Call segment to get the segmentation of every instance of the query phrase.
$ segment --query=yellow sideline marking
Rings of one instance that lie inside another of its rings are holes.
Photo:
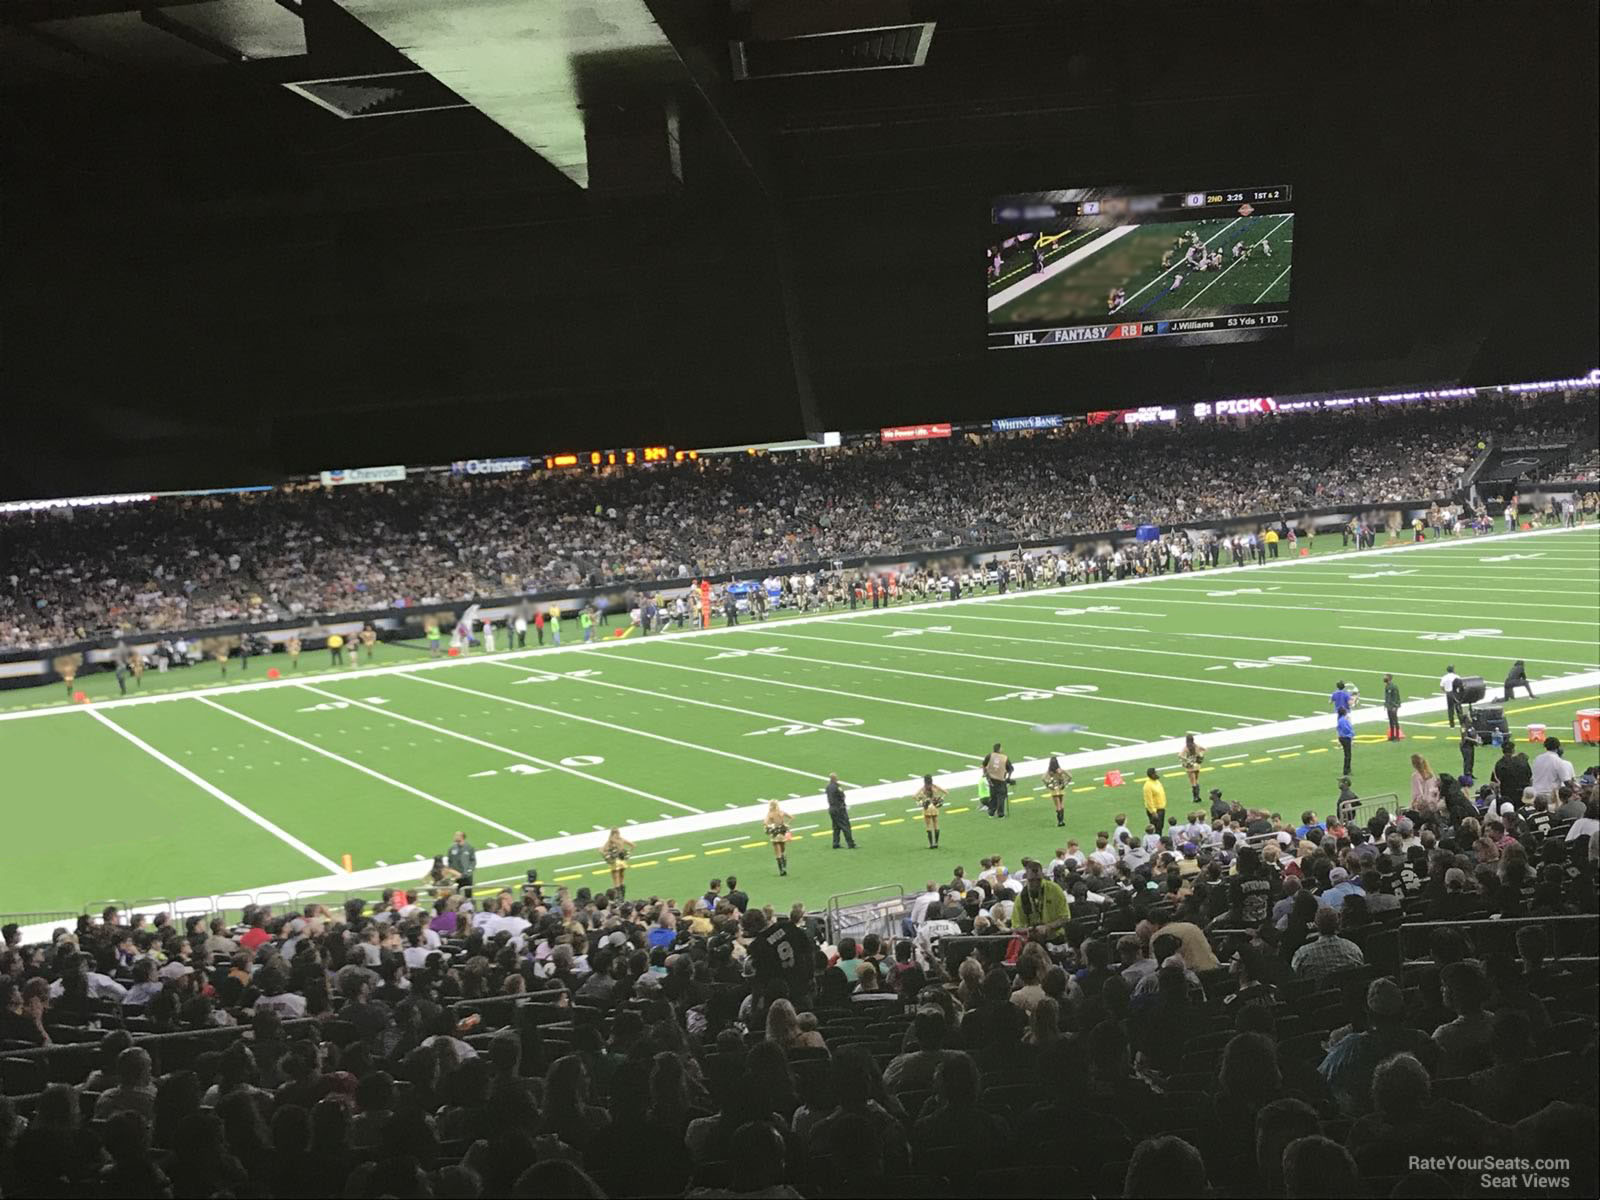
[[[1301,751],[1295,751],[1278,755],[1278,759],[1286,759],[1300,756]]]
[[[769,843],[761,842],[752,842],[750,843],[743,843],[737,848],[742,849],[747,849],[760,848],[765,846]]]
[[[704,851],[705,856],[709,856],[731,852],[734,847],[722,847]]]
[[[693,853],[674,856],[669,856],[666,861],[671,862],[676,862],[687,861],[697,856]]]
[[[1264,757],[1262,758],[1253,758],[1248,761],[1253,764],[1267,763],[1273,761],[1273,759],[1269,757]]]
[[[885,826],[901,823],[906,819],[902,817],[900,818],[894,818],[881,821],[878,824]]]
[[[1327,753],[1330,751],[1325,747],[1320,748],[1316,748],[1305,751],[1306,754],[1316,754]]]
[[[659,860],[648,860],[641,862],[633,863],[629,864],[630,868],[635,870],[648,867],[652,867],[659,864]]]
[[[554,882],[560,883],[575,880],[582,878],[581,872],[576,874],[569,874],[555,877]]]

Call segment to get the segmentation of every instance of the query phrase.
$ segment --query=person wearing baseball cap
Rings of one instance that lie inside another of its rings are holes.
[[[1225,817],[1229,812],[1229,807],[1223,800],[1223,794],[1221,788],[1214,788],[1209,791],[1210,811],[1212,818]]]
[[[1367,990],[1368,1029],[1336,1041],[1318,1068],[1344,1117],[1353,1118],[1370,1112],[1372,1075],[1378,1064],[1397,1053],[1410,1053],[1431,1070],[1438,1065],[1439,1051],[1428,1035],[1405,1024],[1405,999],[1399,986],[1393,979],[1382,978],[1372,981]]]

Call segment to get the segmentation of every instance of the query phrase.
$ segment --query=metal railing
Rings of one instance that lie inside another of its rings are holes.
[[[902,936],[900,923],[908,910],[903,886],[896,884],[880,884],[857,889],[830,896],[824,909],[828,939],[836,944],[841,936],[861,937],[869,932],[892,939]],[[875,893],[879,894],[876,899],[867,899]],[[860,898],[847,903],[853,897]]]
[[[1399,793],[1390,792],[1369,796],[1359,797],[1353,801],[1345,801],[1338,806],[1338,816],[1347,825],[1352,823],[1363,824],[1382,806],[1393,816],[1398,816]]]

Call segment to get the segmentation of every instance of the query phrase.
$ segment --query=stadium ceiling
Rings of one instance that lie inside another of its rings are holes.
[[[1596,6],[1511,0],[1143,0],[1137,5],[1089,0],[7,0],[0,8],[0,388],[14,399],[0,456],[17,496],[260,483],[345,462],[325,441],[370,441],[370,465],[624,444],[694,446],[764,444],[839,429],[1215,397],[1567,376],[1595,363],[1596,55]],[[1291,182],[1308,234],[1295,248],[1295,342],[1274,351],[984,356],[981,276],[974,274],[991,195],[1113,183],[1217,186]]]

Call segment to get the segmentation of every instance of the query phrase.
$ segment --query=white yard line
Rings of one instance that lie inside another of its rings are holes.
[[[1266,294],[1290,271],[1292,264],[1286,265],[1282,272],[1259,294],[1253,303],[1261,303]]]
[[[1338,586],[1381,587],[1394,591],[1442,591],[1452,593],[1449,604],[1451,611],[1463,607],[1488,607],[1503,613],[1506,607],[1504,600],[1458,600],[1464,585],[1416,584],[1395,580],[1384,580],[1370,583],[1363,581],[1341,581]],[[1361,592],[1351,594],[1339,592],[1292,592],[1275,589],[1272,594],[1308,598],[1347,598],[1367,601],[1382,600],[1404,603],[1416,603],[1426,599],[1412,596],[1380,594]],[[1593,604],[1525,601],[1519,598],[1517,608],[1592,610]],[[1509,584],[1529,581],[1501,579],[1494,585],[1502,588]],[[1518,617],[1523,620],[1546,620],[1538,617],[1526,618]]]
[[[1222,278],[1236,266],[1244,262],[1245,258],[1235,258],[1215,279],[1210,282],[1197,294],[1188,302],[1191,308],[1198,303],[1199,298],[1212,286],[1216,283],[1220,282]],[[1265,240],[1282,227],[1282,225],[1293,219],[1293,214],[1288,214],[1281,219],[1272,229],[1267,231],[1259,241],[1254,244],[1259,245],[1261,240]],[[1272,284],[1269,284],[1267,290],[1270,290]]]
[[[208,781],[99,712],[90,709],[90,715],[99,723],[131,743],[162,764],[330,872],[342,873],[340,866],[282,828],[232,797]]]
[[[209,707],[236,718],[255,727],[426,801],[493,828],[525,842],[533,840],[531,836],[465,808],[437,797],[369,767],[328,750],[252,717],[217,703],[211,697],[202,695],[196,698]]]
[[[898,703],[943,714],[968,716],[977,720],[1015,724],[1031,728],[1039,722],[1020,718],[1008,718],[988,713],[901,701],[897,702],[871,695],[806,685],[790,684],[792,686],[872,703]],[[630,659],[631,663],[735,679],[762,686],[781,682],[770,678],[749,676],[707,668],[667,662],[657,659],[639,657]],[[849,663],[786,654],[776,661],[806,662],[846,668],[865,667],[861,664]],[[1116,735],[1084,730],[1080,733],[1085,739],[1104,738],[1110,740],[1134,741],[1138,739],[1120,738]],[[816,637],[811,639],[845,645],[862,645],[847,640]],[[907,674],[924,678],[944,678],[919,672],[901,671],[896,673]],[[942,751],[960,758],[972,757],[965,752],[953,751]],[[849,729],[822,726],[835,732],[848,733]],[[782,718],[796,724],[810,724],[791,718]],[[673,701],[685,701],[683,697],[673,696]],[[859,736],[874,736],[858,733]],[[591,679],[582,682],[596,682]]]
[[[1107,667],[1097,664],[1067,663],[1048,660],[984,655],[993,661],[1099,674],[1107,674],[1149,679],[1160,679],[1209,687],[1227,687],[1284,694],[1322,697],[1325,693],[1319,690],[1287,688],[1269,685],[1166,675]],[[1120,653],[1124,647],[1078,641],[1066,642],[1053,639],[1043,642],[1037,638],[1010,639],[1038,646],[1053,646],[1067,648],[1101,649]],[[789,634],[788,636],[838,645],[889,649],[889,645],[852,639],[823,637],[819,635]],[[858,664],[785,655],[794,660],[848,667]],[[959,634],[951,633],[940,636],[972,637],[992,635]],[[1217,656],[1195,655],[1215,661]],[[1148,651],[1152,653],[1170,653],[1165,651]],[[904,648],[898,643],[892,648]]]
[[[1392,647],[1370,646],[1317,642],[1279,637],[1263,637],[1238,634],[1204,633],[1186,631],[1180,636],[1274,644],[1282,648],[1312,646],[1326,648],[1384,653],[1426,654],[1436,656],[1441,652],[1434,649],[1411,650]],[[952,619],[991,621],[1016,624],[1044,625],[1060,629],[1060,623],[1024,618],[1011,618],[983,616],[972,614],[951,614]],[[1226,601],[1187,601],[1165,596],[1167,602],[1201,604],[1212,606],[1292,609],[1305,606],[1249,604],[1236,604]],[[1550,659],[1538,659],[1525,656],[1525,661],[1588,670],[1595,669],[1594,664]],[[1344,612],[1353,610],[1325,608],[1313,611]],[[1560,639],[1561,644],[1571,644],[1570,639]],[[1423,631],[1397,631],[1401,633],[1414,632],[1419,636]],[[1551,640],[1530,638],[1525,640],[1534,641]]]
[[[1292,645],[1391,654],[1395,653],[1447,657],[1453,652],[1448,648],[1458,643],[1435,643],[1433,648],[1415,649],[1306,641],[1296,639]],[[1185,637],[1194,637],[1267,643],[1282,646],[1286,643],[1282,639],[1228,634],[1186,633]],[[1524,655],[1525,662],[1572,668],[1579,671],[1593,671],[1597,669],[1595,664],[1536,658]]]
[[[993,714],[981,713],[922,703],[776,679],[770,676],[757,676],[701,667],[697,669],[705,673],[750,683],[761,687],[774,686],[784,687],[873,703],[894,705],[951,715],[958,715],[1031,727],[1035,722],[1018,718],[997,717]],[[830,660],[785,653],[780,657],[767,661],[790,662],[802,662],[833,666],[847,665]],[[670,666],[653,659],[637,658],[628,661]],[[681,644],[672,639],[662,639],[664,644]],[[495,663],[509,666],[513,664]]]
[[[975,757],[970,751],[953,750],[865,732],[854,728],[829,726],[818,722],[660,692],[583,677],[572,676],[577,682],[619,689],[669,701],[676,704],[690,704],[788,724],[804,726],[820,731],[853,736],[915,749],[931,751],[943,755],[965,759]],[[791,768],[776,768],[816,779],[827,777]],[[536,670],[507,663],[495,663],[515,670],[528,671]],[[674,669],[697,670],[697,668],[680,668],[673,664],[654,664]],[[629,732],[639,732],[606,723],[599,723]],[[500,699],[506,699],[491,693],[476,693]],[[571,715],[551,709],[556,716]],[[452,687],[457,685],[440,684],[440,686]],[[704,747],[691,747],[698,749],[710,750]],[[431,679],[422,682],[438,682]],[[508,701],[512,703],[525,703],[517,701]]]
[[[302,683],[301,687],[310,692],[422,728],[526,761],[545,768],[572,775],[606,787],[693,813],[700,814],[704,810],[570,767],[558,762],[545,759],[490,742],[452,729],[398,712],[390,708],[377,706],[311,685]]]
[[[228,895],[277,893],[303,896],[361,891],[414,881],[415,863],[348,873],[335,871],[326,876],[232,892]],[[766,810],[764,803],[682,817],[673,817],[629,827],[630,837],[641,843],[745,825],[758,828]],[[1210,751],[1271,742],[1308,734],[1332,736],[1331,720],[1326,714],[1207,734],[1205,741]],[[1061,756],[1061,766],[1070,771],[1138,762],[1169,762],[1183,745],[1181,736],[1151,742]],[[483,868],[594,852],[593,832],[479,852],[478,863]],[[899,783],[857,789],[848,795],[852,806],[905,800],[920,784],[909,778]],[[1600,670],[1580,674],[1532,681],[1542,695],[1593,690],[1600,686]],[[978,769],[934,775],[936,784],[951,792],[977,785]],[[1443,697],[1431,696],[1402,704],[1403,718],[1442,713]],[[785,801],[785,809],[795,816],[824,811],[827,799],[819,794]],[[1377,724],[1386,718],[1380,706],[1362,706],[1350,715],[1356,725]],[[1024,779],[1042,775],[1048,764],[1047,758],[1016,763],[1016,777]],[[25,942],[49,937],[49,927],[24,930]],[[640,853],[660,854],[668,852],[651,849]],[[797,826],[796,833],[813,827]]]
[[[872,620],[881,616],[945,611],[951,608],[1010,601],[1019,596],[1075,596],[1169,581],[1191,582],[1247,575],[1254,578],[1279,570],[1383,561],[1416,553],[1462,549],[1455,543],[1409,543],[1363,551],[1336,551],[1314,558],[1287,558],[1260,565],[1225,566],[1195,573],[1065,585],[1016,593],[968,596],[958,600],[925,601],[876,610],[869,608],[783,618],[764,624],[684,630],[664,635],[674,641],[702,637],[713,638],[838,621]],[[516,661],[574,653],[587,654],[602,649],[612,654],[653,639],[628,639],[501,652],[496,655],[422,660],[389,666],[350,669],[347,673],[315,675],[316,682],[374,678],[451,669],[481,661]],[[1471,548],[1510,541],[1519,545],[1548,547],[1552,538],[1576,533],[1594,536],[1596,527],[1549,529],[1487,535],[1474,539]],[[92,702],[97,711],[192,700],[200,692],[186,690]],[[309,685],[302,679],[289,678],[205,687],[205,694],[216,696]],[[0,722],[58,716],[80,712],[91,706],[69,703],[0,714]]]
[[[1113,703],[1198,715],[1261,723],[1271,719],[1211,710],[1168,705],[1151,702],[1104,696],[1093,693],[1073,693],[1072,699]],[[1015,683],[1002,683],[959,676],[932,675],[926,672],[851,662],[835,664],[845,669],[863,669],[1000,689],[1034,691],[1041,690],[1039,686]],[[937,650],[932,648],[895,643],[892,650],[922,653],[932,653],[979,659],[988,662],[1033,663],[1037,660],[1005,659],[967,652]],[[871,645],[866,643],[796,634],[791,636],[843,645]],[[1075,669],[1069,664],[1037,663],[1069,672]],[[1145,673],[1146,679],[1161,677]],[[940,636],[964,636],[957,634]],[[1091,735],[1109,737],[1114,735]]]
[[[1340,604],[1319,605],[1260,603],[1255,600],[1206,600],[1188,599],[1164,595],[1162,602],[1194,604],[1235,608],[1264,608],[1299,611],[1347,613],[1382,616],[1396,616],[1392,609],[1362,609]],[[1459,604],[1452,599],[1448,606],[1451,611],[1461,608],[1486,608],[1495,613],[1497,619],[1506,607],[1504,603],[1490,600],[1479,602],[1467,601]],[[1260,599],[1276,599],[1280,597],[1326,599],[1339,599],[1339,593],[1291,593],[1275,589],[1269,593],[1262,593]],[[1556,618],[1507,616],[1506,620],[1518,620],[1529,623],[1588,625],[1593,628],[1594,622],[1574,621]],[[1397,603],[1416,603],[1418,598],[1396,598]],[[973,614],[959,614],[970,619],[1001,619],[993,617],[978,617]],[[1045,609],[1043,605],[1015,605],[1010,607],[1023,607]],[[1375,597],[1358,597],[1363,600]]]
[[[1276,587],[1261,595],[1275,598],[1377,601],[1391,601],[1399,605],[1413,605],[1427,599],[1412,596],[1338,592],[1334,591],[1291,591]],[[1453,593],[1448,606],[1451,611],[1463,608],[1488,608],[1495,612],[1497,619],[1505,612],[1505,602],[1492,599],[1477,601],[1456,599],[1462,590],[1460,586],[1454,587],[1398,584],[1387,581],[1375,586],[1406,587],[1412,590],[1446,591]],[[1560,624],[1595,624],[1558,618],[1506,615],[1503,619],[1537,623]],[[1317,611],[1355,612],[1389,616],[1401,615],[1390,609],[1378,610],[1356,609],[1340,605],[1315,607]],[[1584,610],[1592,610],[1593,605],[1531,602],[1525,605],[1519,600],[1518,607],[1529,607]],[[1005,608],[1028,608],[1050,611],[1055,605],[1018,602]],[[1156,602],[1153,597],[1144,597],[1147,601]],[[1248,607],[1248,604],[1237,604],[1236,607]],[[1502,586],[1510,581],[1501,580]]]
[[[1450,627],[1443,629],[1395,629],[1391,627],[1375,627],[1340,625],[1341,630],[1399,635],[1414,635],[1419,637],[1431,634],[1446,635],[1456,635],[1460,627],[1460,620],[1450,620],[1442,622]],[[1570,647],[1575,643],[1573,638],[1558,638],[1534,637],[1518,634],[1492,634],[1484,632],[1474,632],[1467,640],[1496,640],[1517,642],[1546,643]],[[1594,622],[1589,622],[1590,627],[1594,628]],[[1583,624],[1578,621],[1571,624]]]
[[[1068,253],[1039,272],[1035,272],[1019,282],[988,297],[986,310],[991,313],[1030,291],[1101,249],[1118,241],[1135,231],[1140,226],[1128,225],[1113,229],[1100,238],[1090,242]]]
[[[1188,260],[1180,258],[1173,266],[1164,269],[1150,281],[1126,299],[1112,313],[1120,312],[1130,304],[1135,299],[1164,278],[1186,264]],[[1201,244],[1209,248],[1213,239],[1222,236],[1229,228],[1238,223],[1239,218],[1234,218],[1214,234],[1203,241]]]
[[[733,759],[750,765],[800,776],[815,781],[826,781],[826,775],[747,756],[737,753],[631,727],[612,721],[583,716],[572,712],[422,676],[413,676],[414,681],[453,690],[546,714],[559,719],[595,725],[615,733],[629,734],[668,743],[683,749]],[[566,676],[570,681],[614,687],[680,703],[705,703],[667,695],[575,676]],[[544,673],[512,663],[492,662],[488,664],[522,672]]]

